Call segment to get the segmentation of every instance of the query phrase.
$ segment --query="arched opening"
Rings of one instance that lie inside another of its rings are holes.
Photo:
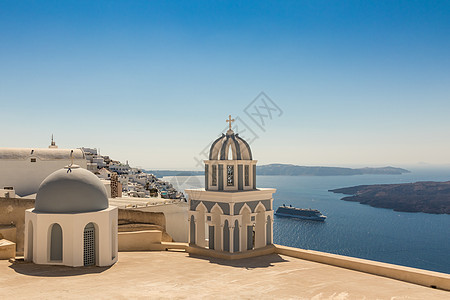
[[[229,252],[230,250],[230,233],[229,224],[228,220],[225,220],[223,230],[223,250]]]
[[[238,159],[238,155],[235,143],[234,142],[232,139],[228,139],[222,146],[222,151],[225,151],[225,153],[222,152],[221,155],[221,159],[233,160],[237,160]]]
[[[266,229],[266,244],[268,245],[272,244],[272,240],[271,227],[271,217],[269,216],[267,216]]]
[[[227,165],[227,186],[233,186],[235,185],[234,181],[235,183],[234,169],[234,165]]]
[[[83,258],[84,266],[96,265],[96,232],[95,227],[93,223],[90,223],[85,226],[84,231],[84,239]]]
[[[212,165],[211,168],[211,186],[217,186],[217,165]]]
[[[222,235],[220,215],[224,214],[223,213],[219,206],[217,204],[212,208],[211,213],[211,220],[212,226],[209,226],[209,248],[211,249],[220,250],[222,249],[221,244],[222,239],[221,237]]]
[[[28,237],[27,244],[28,242],[27,249],[27,260],[29,261],[33,261],[33,233],[34,235],[33,228],[33,224],[31,220],[30,220],[28,224]]]
[[[114,260],[116,256],[116,248],[117,230],[117,225],[115,221],[113,221],[111,228],[111,246],[112,256],[112,260]]]
[[[265,209],[263,205],[259,204],[256,211],[257,212],[256,216],[255,229],[255,248],[260,248],[265,246],[266,244],[265,237],[266,239],[265,230]]]
[[[197,217],[196,235],[197,233],[196,240],[195,240],[197,245],[201,247],[206,247],[206,234],[207,230],[206,215],[206,208],[203,203],[200,203],[197,207],[196,211],[198,212]]]
[[[248,225],[247,228],[247,250],[251,250],[255,248],[255,229],[254,225]]]
[[[193,215],[192,215],[190,219],[190,243],[192,244],[196,244],[196,238],[195,240],[196,235],[195,228],[195,219]]]
[[[245,178],[244,177],[245,186],[250,186],[250,167],[249,165],[245,165],[245,170],[244,174]]]
[[[53,261],[62,261],[63,259],[63,242],[62,229],[60,225],[56,223],[51,226],[50,251],[50,260]]]
[[[232,149],[231,144],[230,144],[227,151],[227,155],[228,155],[227,159],[229,160],[233,160],[234,158],[233,159],[233,154],[234,154]]]
[[[242,249],[250,250],[253,249],[253,227],[250,216],[251,212],[248,206],[244,205],[240,212],[242,216],[242,232],[241,230],[242,235],[241,239]]]
[[[239,232],[239,224],[238,220],[235,220],[234,226],[233,245],[233,252],[239,252],[239,239],[240,241]]]
[[[211,249],[215,249],[215,226],[213,226],[209,225],[208,230],[209,237],[208,240],[208,248]]]

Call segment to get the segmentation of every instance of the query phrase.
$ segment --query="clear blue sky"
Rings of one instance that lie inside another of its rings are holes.
[[[53,132],[59,147],[100,147],[103,154],[147,168],[191,169],[195,167],[194,157],[226,126],[225,120],[229,114],[241,117],[251,124],[244,112],[246,106],[263,90],[282,110],[283,114],[268,122],[265,133],[252,124],[259,138],[252,143],[254,156],[261,164],[275,162],[309,165],[403,165],[421,163],[450,164],[450,1],[306,1],[251,1],[231,3],[227,1],[174,2],[162,1],[0,1],[0,61],[1,147],[47,147]]]

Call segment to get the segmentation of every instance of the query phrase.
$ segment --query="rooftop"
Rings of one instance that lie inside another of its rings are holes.
[[[54,159],[70,160],[71,151],[73,150],[73,159],[85,159],[84,152],[80,149],[59,149],[51,148],[53,149],[43,148],[0,148],[0,159],[5,160],[5,159],[18,160],[24,160],[30,157],[35,157],[41,160],[56,160]]]
[[[3,299],[58,298],[120,298],[124,299],[135,298],[242,298],[246,299],[255,298],[344,299],[449,299],[450,293],[442,290],[438,290],[405,282],[337,267],[276,254],[238,260],[227,260],[194,256],[181,252],[162,251],[164,252],[120,252],[118,263],[108,268],[91,267],[83,268],[75,268],[59,266],[38,266],[31,263],[10,263],[6,261],[0,261],[0,294]]]
[[[158,205],[162,205],[172,203],[179,203],[179,200],[175,199],[168,199],[162,198],[159,196],[157,197],[144,198],[134,197],[123,197],[109,198],[109,204],[120,208],[125,208],[131,206],[136,206],[141,207]]]

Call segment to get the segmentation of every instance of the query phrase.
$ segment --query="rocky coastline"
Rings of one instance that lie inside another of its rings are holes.
[[[391,209],[395,211],[408,212],[419,212],[435,214],[450,214],[450,181],[442,182],[420,182],[401,184],[364,185],[330,190],[330,192],[351,195],[342,198],[341,200],[357,202],[375,207]]]

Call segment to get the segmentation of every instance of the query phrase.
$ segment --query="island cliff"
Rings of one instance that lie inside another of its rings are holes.
[[[401,168],[389,167],[369,168],[371,167],[359,168],[331,167],[313,166],[303,166],[288,164],[270,164],[258,166],[256,170],[257,175],[278,176],[340,176],[363,175],[369,174],[376,175],[399,175],[405,173],[409,173],[410,171]],[[147,170],[144,172],[153,174],[159,178],[166,176],[204,176],[204,171],[188,171],[166,170]]]
[[[343,198],[341,200],[358,202],[362,204],[367,204],[375,207],[392,209],[396,211],[409,212],[420,212],[438,214],[450,214],[450,181],[445,182],[421,182],[401,184],[365,185],[329,190],[330,192],[351,195]]]
[[[359,175],[372,174],[395,175],[399,175],[405,173],[409,173],[409,171],[404,169],[391,167],[369,168],[371,167],[359,168],[329,167],[317,166],[301,166],[289,164],[270,164],[266,165],[262,165],[257,167],[257,175],[270,175],[299,176],[340,176]]]

